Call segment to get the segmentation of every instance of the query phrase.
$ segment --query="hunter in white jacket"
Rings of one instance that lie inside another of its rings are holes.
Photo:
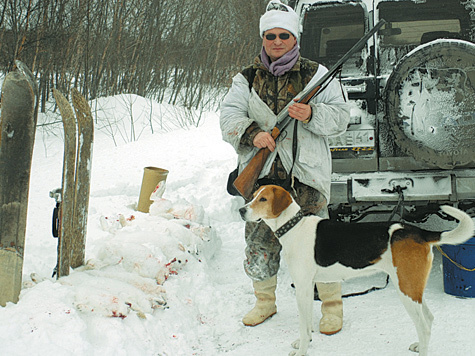
[[[263,38],[262,52],[255,61],[234,77],[232,85],[221,106],[220,123],[223,139],[234,147],[238,155],[239,172],[245,167],[260,148],[269,148],[271,153],[260,175],[258,184],[279,183],[288,189],[304,213],[324,217],[328,216],[327,203],[330,198],[331,172],[331,155],[327,137],[341,134],[346,130],[350,117],[345,91],[336,79],[324,85],[323,90],[307,104],[295,103],[288,107],[289,115],[293,120],[281,133],[276,142],[270,134],[276,123],[276,115],[306,87],[315,82],[328,71],[325,67],[300,56],[298,40],[299,18],[292,8],[276,0],[271,0],[264,15],[260,18],[260,34]],[[255,306],[242,320],[246,326],[258,325],[277,312],[275,294],[280,258],[281,245],[271,230],[262,222],[246,222],[245,231],[246,244],[244,270],[252,280],[257,301]],[[317,287],[322,304],[322,318],[320,322],[320,333],[333,334],[341,330],[343,321],[340,283],[318,283]]]
[[[346,130],[349,120],[349,108],[344,95],[344,90],[336,80],[332,80],[328,86],[318,95],[311,100],[312,114],[310,121],[306,123],[299,122],[298,134],[297,155],[295,164],[292,157],[292,141],[294,125],[290,123],[286,129],[285,139],[279,141],[274,152],[270,156],[260,175],[260,178],[266,177],[277,154],[279,155],[285,168],[289,172],[293,164],[293,175],[301,182],[314,188],[322,193],[328,202],[330,198],[331,170],[331,156],[327,137],[341,134]],[[253,88],[249,90],[249,83],[241,72],[233,78],[232,86],[221,105],[220,121],[223,139],[234,147],[238,155],[239,172],[243,169],[257,152],[260,148],[241,145],[241,139],[247,128],[255,121],[262,130],[271,132],[276,124],[276,115],[262,100]],[[325,74],[328,70],[323,66],[319,64],[317,72],[313,77],[309,85],[315,82]]]

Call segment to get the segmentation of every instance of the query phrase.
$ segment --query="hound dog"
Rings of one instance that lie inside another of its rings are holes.
[[[296,349],[290,355],[304,356],[311,340],[312,326],[312,309],[314,282],[338,282],[374,270],[382,270],[389,274],[404,306],[416,326],[419,342],[411,345],[410,349],[423,356],[427,355],[433,317],[422,297],[431,268],[433,256],[432,245],[448,244],[453,245],[460,244],[471,238],[474,232],[474,222],[465,212],[450,206],[440,207],[445,213],[459,220],[459,224],[454,230],[446,232],[432,232],[401,223],[346,223],[336,222],[315,216],[303,216],[299,206],[287,191],[278,186],[268,185],[257,190],[251,201],[240,209],[240,214],[245,221],[258,221],[262,219],[275,233],[283,247],[282,252],[295,286],[299,314],[300,338],[291,345]]]

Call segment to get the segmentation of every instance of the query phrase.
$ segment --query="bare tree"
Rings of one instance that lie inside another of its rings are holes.
[[[88,99],[123,93],[130,93],[191,108],[213,105],[220,100],[220,93],[228,86],[233,75],[252,60],[259,50],[261,41],[258,35],[259,18],[268,0],[249,1],[245,0],[76,0],[4,0],[0,5],[0,72],[6,73],[11,69],[14,59],[20,59],[32,69],[40,82],[41,110],[45,110],[53,87],[67,94],[73,85]]]

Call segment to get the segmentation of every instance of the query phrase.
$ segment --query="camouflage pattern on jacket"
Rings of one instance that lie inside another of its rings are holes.
[[[317,71],[319,66],[316,62],[300,57],[292,69],[288,72],[281,76],[275,76],[269,72],[262,62],[260,56],[256,56],[253,64],[247,67],[241,72],[248,81],[252,80],[252,86],[259,96],[269,107],[276,115],[294,98],[299,94],[310,81]]]

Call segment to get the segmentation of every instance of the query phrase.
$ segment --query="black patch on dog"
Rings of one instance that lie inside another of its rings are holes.
[[[393,234],[391,238],[391,243],[393,243],[405,239],[410,238],[416,242],[419,243],[435,242],[440,241],[440,237],[441,233],[432,231],[424,230],[415,226],[406,224],[402,224],[404,227],[404,229],[396,230]]]
[[[318,223],[316,232],[315,255],[315,260],[318,265],[325,267],[331,266],[337,262],[345,266],[357,269],[362,269],[375,263],[381,256],[388,247],[389,239],[388,230],[393,223],[386,222],[382,223],[360,223],[356,224],[337,222],[329,220],[323,220]]]

